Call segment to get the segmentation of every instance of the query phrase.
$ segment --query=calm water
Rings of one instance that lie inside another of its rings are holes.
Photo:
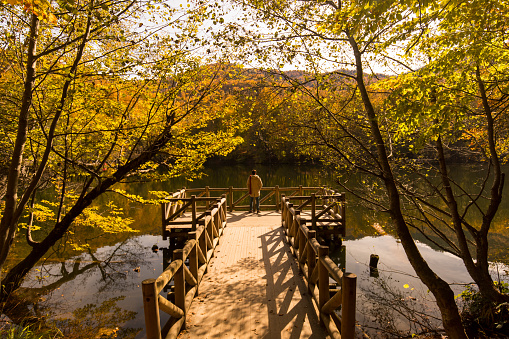
[[[51,255],[44,265],[39,266],[27,280],[24,285],[31,301],[27,306],[27,311],[34,312],[56,321],[59,326],[67,329],[69,337],[88,338],[103,334],[110,337],[127,338],[144,338],[144,320],[140,285],[144,279],[157,277],[162,271],[163,251],[153,253],[151,249],[154,244],[164,248],[168,245],[160,238],[160,207],[139,205],[114,195],[101,198],[100,204],[112,201],[124,209],[128,217],[134,220],[132,227],[139,231],[131,234],[104,235],[90,229],[81,235],[91,246],[90,250],[77,255],[64,246],[55,251],[62,255]],[[419,332],[420,327],[399,315],[408,314],[422,324],[432,327],[439,324],[439,315],[433,303],[433,298],[416,277],[397,239],[389,235],[379,237],[372,227],[374,221],[390,229],[387,217],[365,209],[347,196],[348,205],[347,216],[346,257],[346,270],[358,274],[358,320],[366,332],[375,337],[393,336],[402,331]],[[148,197],[150,192],[161,190],[171,192],[183,187],[243,187],[251,169],[245,166],[207,168],[204,178],[190,182],[180,178],[164,183],[135,184],[120,188]],[[262,178],[265,186],[326,186],[337,187],[332,176],[318,169],[300,168],[293,166],[257,166],[258,173]],[[463,284],[472,282],[459,259],[435,250],[423,241],[419,247],[432,268],[443,278],[451,284],[456,294],[465,288]],[[509,242],[505,228],[509,217],[508,198],[498,219],[497,233],[491,242],[497,246],[494,251],[498,257],[506,257]],[[378,277],[371,277],[368,266],[370,254],[380,255]],[[504,266],[493,265],[494,274],[500,273],[505,278]],[[27,250],[19,246],[15,249],[21,254]]]

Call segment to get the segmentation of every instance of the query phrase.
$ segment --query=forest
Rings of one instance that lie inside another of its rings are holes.
[[[494,336],[508,331],[509,303],[508,285],[490,276],[490,232],[509,227],[495,224],[505,186],[504,166],[509,153],[509,4],[503,1],[327,0],[214,0],[163,1],[157,0],[2,0],[0,7],[0,227],[1,307],[4,313],[16,303],[16,294],[27,275],[55,246],[67,246],[81,252],[85,247],[72,237],[78,227],[90,227],[111,234],[131,231],[116,205],[103,206],[100,212],[94,204],[107,192],[123,193],[116,186],[141,181],[170,180],[181,175],[198,176],[205,163],[318,163],[337,175],[337,183],[372,209],[390,217],[393,228],[414,270],[436,300],[445,333],[451,338]],[[433,271],[421,254],[413,236],[415,230],[445,252],[460,258],[476,287],[466,296],[473,306],[462,310],[448,283]],[[482,163],[484,179],[466,186],[460,185],[450,173],[451,165]],[[31,248],[21,256],[13,257],[13,244],[21,240]],[[486,321],[471,328],[466,321],[484,316]],[[352,184],[348,180],[353,174],[362,176],[362,183]],[[138,201],[157,203],[157,198],[133,196]]]

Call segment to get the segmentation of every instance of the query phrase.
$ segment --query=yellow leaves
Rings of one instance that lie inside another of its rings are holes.
[[[39,19],[54,25],[57,21],[56,16],[52,12],[52,8],[50,2],[46,0],[1,0],[5,3],[9,4],[13,6],[19,6],[23,5],[25,11],[30,12],[36,15]]]
[[[411,289],[409,284],[405,284],[404,283],[403,288],[408,289],[410,288],[410,291],[413,291],[415,288],[412,287]]]
[[[156,199],[145,199],[144,197],[137,195],[128,193],[124,190],[117,189],[113,189],[114,192],[123,196],[131,201],[136,202],[142,204],[158,204],[165,201],[161,200],[164,199],[167,195],[168,197],[168,193],[163,191],[151,191],[150,194],[154,195],[158,198]],[[117,209],[116,211],[116,207],[111,200],[108,204],[108,207],[112,207],[114,211],[114,212],[111,213],[118,214],[119,214]],[[121,208],[120,211],[122,211]]]
[[[55,213],[54,212],[50,207],[40,204],[35,204],[33,209],[31,210],[33,213],[36,221],[43,222],[50,220],[51,220],[55,217]]]
[[[72,250],[76,251],[81,252],[85,251],[91,247],[87,244],[80,245],[74,242],[70,242],[69,244],[72,249]]]
[[[111,210],[100,211],[98,205],[87,209],[76,219],[76,225],[87,227],[95,227],[100,228],[103,232],[108,233],[131,232],[138,232],[129,226],[135,221],[131,218],[125,218],[123,215],[123,210],[114,205],[111,201],[106,206]]]

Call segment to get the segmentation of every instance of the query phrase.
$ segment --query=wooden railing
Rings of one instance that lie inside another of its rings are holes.
[[[329,332],[332,338],[354,338],[355,334],[356,276],[351,273],[344,273],[329,257],[329,247],[320,245],[316,237],[316,231],[306,227],[311,222],[300,215],[301,210],[290,203],[290,199],[282,195],[281,199],[282,213],[282,224],[287,235],[287,239],[291,246],[294,254],[297,258],[300,268],[307,283],[308,289],[318,309],[319,317]],[[330,288],[330,277],[335,282],[335,286],[340,288]],[[341,305],[341,319],[336,311]],[[332,198],[325,196],[318,198],[327,200]],[[333,209],[333,217],[337,214]],[[304,202],[297,207],[303,207]],[[334,206],[325,211],[331,211]]]
[[[345,237],[345,214],[346,210],[345,195],[324,187],[276,187],[263,187],[262,191],[269,192],[262,195],[260,202],[261,209],[274,209],[279,212],[281,205],[281,197],[285,196],[287,201],[299,201],[299,206],[295,208],[300,211],[310,210],[310,219],[305,219],[306,222],[310,222],[310,227],[322,236],[326,234],[335,234]],[[250,205],[239,205],[249,196],[246,188],[212,188],[208,186],[204,188],[184,188],[177,192],[171,194],[162,205],[162,236],[165,241],[167,237],[186,236],[185,232],[179,231],[194,231],[198,225],[203,223],[203,219],[212,203],[216,202],[218,198],[210,196],[222,194],[222,198],[226,198],[229,203],[229,211],[236,209],[248,210]],[[191,220],[179,218],[189,211]],[[271,197],[273,204],[266,204]],[[287,191],[289,195],[284,194]]]
[[[173,260],[158,278],[144,280],[142,284],[147,339],[177,338],[178,334],[185,326],[186,316],[194,298],[198,293],[199,286],[203,276],[206,272],[210,260],[226,225],[226,198],[222,197],[214,204],[209,206],[199,224],[194,227],[192,231],[187,233],[188,240],[184,244],[182,248],[173,251]],[[180,213],[182,206],[188,203],[185,198],[173,195],[171,199],[181,199],[170,206],[163,212],[170,216]],[[159,293],[173,280],[173,287],[166,298]],[[164,326],[161,326],[160,310],[171,316]],[[184,193],[179,191],[177,195]]]
[[[177,192],[172,194],[174,198],[189,198],[194,195],[198,198],[208,198],[212,196],[220,196],[224,194],[227,195],[229,211],[240,210],[249,210],[249,200],[247,200],[249,196],[247,188],[235,188],[231,186],[227,188],[212,188],[207,186],[204,188],[184,188]],[[270,187],[262,187],[261,192],[260,207],[265,210],[270,209],[280,211],[281,207],[281,195],[285,194],[287,197],[309,195],[313,193],[320,195],[326,195],[335,193],[331,190],[324,187],[305,187],[301,185],[297,187],[282,187],[278,186]],[[174,205],[166,207],[170,210],[176,211],[178,200],[174,200]],[[208,208],[207,204],[200,204],[198,200],[197,209],[204,210]],[[247,201],[247,204],[240,204]]]
[[[317,195],[315,192],[308,196],[293,196],[287,197],[283,195],[282,197],[285,197],[285,202],[289,203],[294,209],[299,216],[302,211],[309,209],[310,215],[308,219],[301,215],[301,221],[309,224],[312,230],[319,231],[321,235],[329,233],[338,234],[338,227],[339,229],[339,234],[344,238],[346,234],[346,229],[345,225],[346,219],[346,213],[345,194],[327,190],[327,194]],[[284,214],[282,210],[282,220],[285,219],[284,213],[291,213],[288,208],[283,208]],[[298,205],[294,207],[294,204],[290,201],[299,201]],[[333,225],[333,229],[328,230],[327,227]],[[320,225],[320,231],[318,228]]]
[[[187,190],[183,189],[181,191],[174,193],[169,197],[164,200],[168,201],[162,204],[162,232],[163,240],[166,240],[168,236],[172,237],[171,230],[172,229],[191,231],[196,231],[198,225],[204,225],[207,216],[211,214],[210,208],[214,206],[213,203],[221,203],[222,211],[226,216],[227,205],[226,204],[226,196],[219,197],[197,197],[193,195],[189,198],[185,198]],[[203,213],[199,214],[199,203],[205,203],[206,209]],[[191,213],[190,220],[181,218],[188,209]],[[187,232],[181,232],[183,236],[186,236]]]
[[[185,317],[195,295],[206,268],[226,224],[228,201],[230,210],[249,208],[239,204],[248,196],[246,188],[213,188],[207,187],[196,189],[183,189],[171,195],[163,205],[162,212],[163,238],[175,236],[188,238],[182,248],[173,252],[173,261],[157,279],[148,279],[143,282],[143,291],[147,334],[147,338],[175,338],[185,325]],[[274,204],[261,206],[267,208],[281,209],[282,224],[307,283],[310,294],[317,305],[319,316],[333,338],[353,338],[355,331],[356,276],[342,271],[329,257],[328,247],[320,245],[317,235],[329,232],[345,236],[345,195],[322,187],[297,187],[281,188],[277,186],[262,188],[269,192],[260,201],[266,201],[272,196]],[[174,288],[165,299],[160,293],[173,278]],[[160,309],[170,315],[168,322],[161,329],[159,313]],[[218,193],[223,193],[222,198],[210,197]],[[180,228],[176,234],[169,232],[174,228]],[[341,319],[336,311],[341,307]],[[191,212],[190,218],[183,213]],[[290,192],[288,197],[281,192]],[[331,278],[334,282],[331,289],[330,282]],[[235,201],[234,194],[240,195]]]

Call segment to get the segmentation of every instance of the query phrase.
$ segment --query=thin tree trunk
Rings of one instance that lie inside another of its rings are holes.
[[[428,287],[435,297],[442,316],[442,322],[447,333],[450,338],[459,339],[467,338],[466,334],[462,325],[458,309],[454,299],[454,294],[447,283],[436,275],[421,255],[407,226],[401,210],[400,197],[393,174],[392,169],[388,160],[385,144],[378,123],[377,116],[373,107],[366,88],[364,84],[361,53],[355,40],[347,33],[351,46],[354,52],[357,72],[356,79],[357,83],[367,114],[372,135],[376,144],[379,161],[381,167],[382,177],[389,196],[389,211],[406,254],[412,266],[423,283]]]
[[[489,271],[488,256],[488,233],[494,218],[499,208],[501,202],[505,176],[502,172],[499,157],[496,148],[495,131],[493,115],[492,109],[489,103],[488,96],[480,72],[479,66],[476,66],[476,78],[483,105],[483,109],[486,120],[486,127],[487,131],[490,156],[490,160],[494,169],[494,180],[490,191],[491,199],[482,223],[481,228],[476,237],[477,251],[477,261],[476,266],[479,276],[476,282],[481,293],[490,299],[498,303],[509,302],[509,296],[500,292],[494,285]]]
[[[29,113],[32,102],[32,94],[35,82],[36,74],[36,60],[35,56],[37,45],[39,25],[39,20],[34,13],[31,17],[30,32],[28,46],[26,68],[26,76],[24,84],[24,89],[18,123],[18,128],[7,179],[7,189],[4,197],[5,201],[5,206],[0,224],[0,269],[6,261],[16,231],[17,223],[15,216],[18,196],[17,194],[21,169],[23,161],[23,155],[28,133],[28,129]],[[1,268],[0,270],[0,278],[2,277]]]

